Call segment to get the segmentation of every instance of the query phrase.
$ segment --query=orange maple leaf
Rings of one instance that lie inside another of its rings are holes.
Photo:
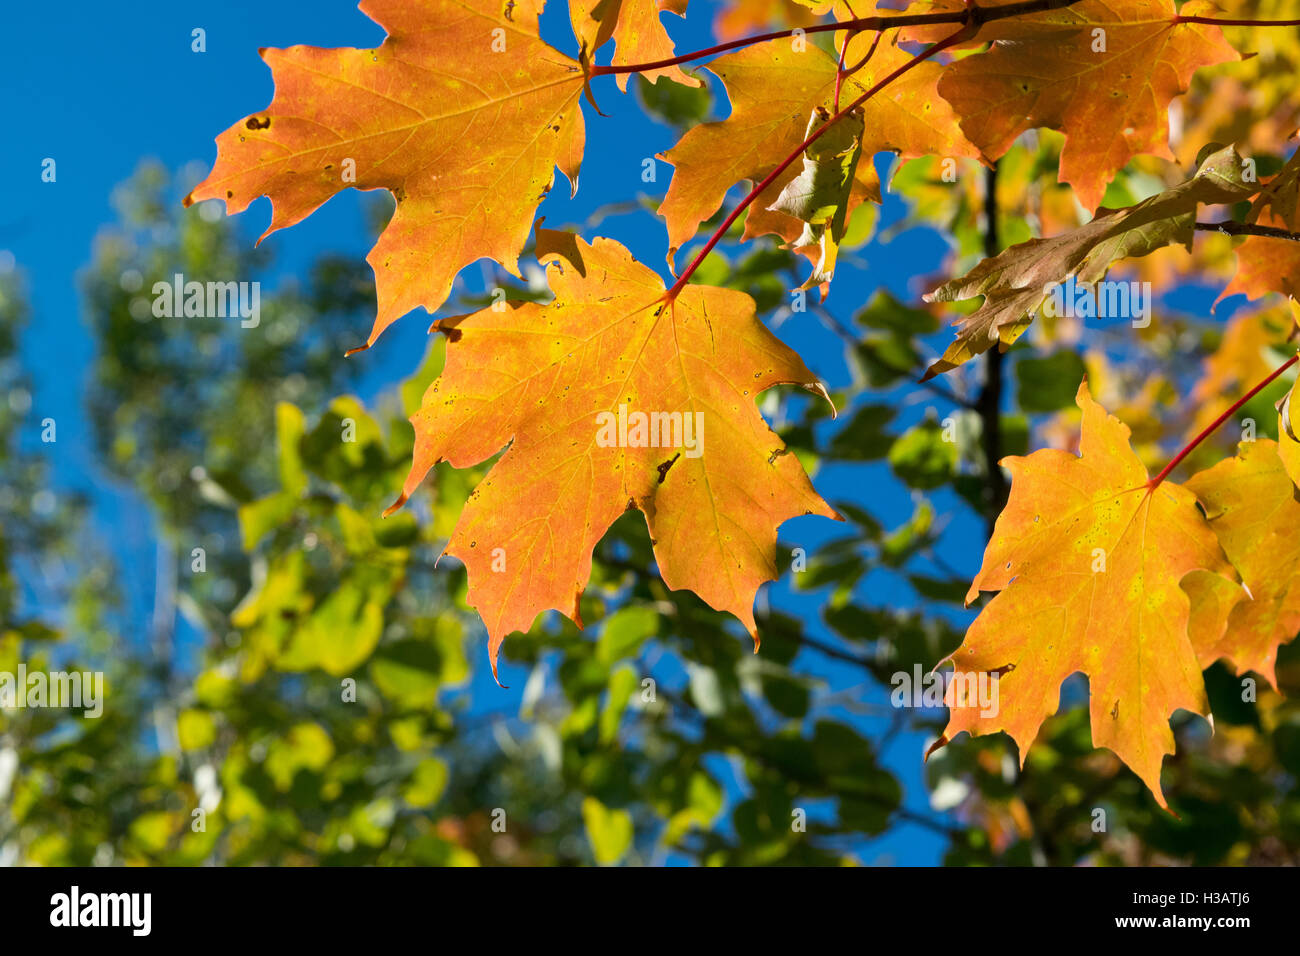
[[[615,51],[611,61],[613,67],[654,62],[672,58],[675,54],[675,47],[660,19],[661,10],[685,17],[688,0],[569,0],[569,10],[573,29],[587,62],[598,48],[611,38],[615,41]],[[661,75],[682,84],[694,87],[703,85],[699,79],[689,76],[676,66],[641,71],[640,75],[652,83]],[[630,73],[615,74],[618,88],[625,92]]]
[[[1167,481],[1149,490],[1149,474],[1130,446],[1130,430],[1092,399],[1085,380],[1076,394],[1082,417],[1079,457],[1053,448],[1003,460],[1013,479],[1010,500],[998,519],[980,571],[966,596],[969,604],[982,590],[999,592],[979,615],[950,659],[954,667],[949,723],[935,748],[964,730],[974,735],[1005,731],[1016,741],[1022,763],[1044,720],[1058,710],[1061,682],[1077,671],[1090,679],[1090,712],[1094,746],[1109,748],[1137,773],[1165,807],[1159,779],[1163,757],[1175,749],[1168,718],[1178,709],[1210,715],[1198,656],[1188,636],[1190,601],[1179,582],[1195,569],[1237,579],[1191,492]],[[976,693],[980,681],[996,680],[996,697]]]
[[[466,468],[509,448],[472,494],[445,550],[468,566],[470,602],[485,620],[494,675],[499,647],[508,633],[529,628],[540,612],[555,608],[581,625],[578,600],[590,576],[593,548],[621,513],[635,506],[645,514],[660,574],[670,589],[691,589],[712,607],[735,614],[758,641],[752,605],[758,586],[776,577],[775,530],[785,519],[804,514],[840,517],[817,495],[798,461],[768,427],[754,404],[759,392],[777,384],[795,384],[825,394],[799,357],[760,324],[750,296],[722,288],[688,285],[669,303],[662,280],[613,240],[597,238],[591,246],[570,234],[538,229],[538,252],[556,299],[551,304],[515,303],[437,322],[434,327],[448,336],[446,367],[411,420],[416,432],[414,462],[396,510],[438,461]]]
[[[1234,294],[1241,293],[1253,300],[1276,291],[1294,300],[1300,300],[1300,242],[1286,239],[1251,235],[1236,247],[1237,269],[1233,279],[1216,300],[1215,305]],[[1257,224],[1275,228],[1286,228],[1285,220],[1271,212],[1267,212],[1259,217]]]
[[[939,83],[939,93],[955,108],[965,135],[991,157],[1002,157],[1021,133],[1039,126],[1065,133],[1058,180],[1073,186],[1083,207],[1095,212],[1113,175],[1136,155],[1147,153],[1171,160],[1167,111],[1171,99],[1186,91],[1197,68],[1239,59],[1237,51],[1225,41],[1218,26],[1179,22],[1173,0],[1085,0],[1065,8],[992,21],[982,26],[975,40],[993,43],[986,52],[964,58],[948,67]],[[1211,5],[1195,0],[1181,8],[1185,16],[1214,11]]]
[[[228,213],[242,212],[259,195],[271,197],[272,221],[263,236],[301,221],[336,193],[348,188],[388,189],[396,198],[396,211],[367,258],[376,275],[378,309],[367,347],[394,321],[420,305],[432,313],[446,300],[456,274],[468,264],[487,256],[518,277],[517,258],[527,239],[536,207],[551,187],[557,164],[576,190],[585,134],[579,102],[585,78],[578,63],[539,40],[537,20],[545,0],[363,0],[359,8],[389,32],[378,49],[325,49],[304,46],[260,51],[275,77],[276,95],[268,108],[237,123],[217,138],[218,157],[212,172],[185,200],[224,199]]]
[[[659,211],[666,221],[670,246],[669,259],[722,204],[729,189],[741,181],[761,181],[804,140],[810,117],[818,106],[833,111],[837,61],[802,38],[767,41],[724,55],[707,65],[725,84],[733,109],[727,120],[703,124],[688,131],[662,158],[677,167]],[[893,151],[905,157],[928,155],[976,158],[980,152],[961,135],[950,108],[934,89],[943,68],[929,61],[915,67],[862,104],[865,135],[849,210],[865,200],[880,201],[879,184],[871,159],[876,152]],[[914,57],[889,43],[882,43],[861,70],[844,81],[839,100],[843,107]],[[803,229],[795,218],[761,208],[765,202],[754,205],[747,217],[745,238],[773,231],[792,242]],[[850,42],[845,59],[851,65],[866,56],[874,36],[859,35]],[[799,171],[794,165],[770,187],[770,203]]]
[[[1263,439],[1240,443],[1238,454],[1192,476],[1185,485],[1204,503],[1209,522],[1225,552],[1241,576],[1248,594],[1219,578],[1204,579],[1200,590],[1189,589],[1195,604],[1198,599],[1215,603],[1215,610],[1206,615],[1207,622],[1215,620],[1227,606],[1226,627],[1216,641],[1213,635],[1221,630],[1217,624],[1208,624],[1205,636],[1192,633],[1205,667],[1222,656],[1234,664],[1239,674],[1253,669],[1276,687],[1275,665],[1278,646],[1293,639],[1300,629],[1300,539],[1294,531],[1300,523],[1300,504],[1275,442]]]

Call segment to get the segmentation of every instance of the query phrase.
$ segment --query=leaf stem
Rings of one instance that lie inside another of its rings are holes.
[[[845,56],[848,46],[857,31],[852,31],[846,33],[840,46],[836,71],[835,88],[833,104],[833,110],[838,111],[840,107],[840,99],[842,84],[845,74],[844,70]],[[883,33],[877,33],[876,38],[877,43]]]
[[[664,297],[665,302],[673,301],[699,266],[739,217],[793,162],[804,154],[805,149],[828,131],[837,121],[862,104],[880,90],[927,59],[969,37],[973,32],[972,25],[965,25],[952,34],[926,48],[886,76],[847,106],[833,114],[830,119],[805,139],[741,200],[715,231],[705,245],[690,263]]]
[[[1277,26],[1300,26],[1300,20],[1269,20],[1220,18],[1201,16],[1186,16],[1176,15],[1173,21],[1175,24],[1182,23],[1188,23],[1225,26],[1258,26],[1262,27]]]
[[[1170,473],[1201,443],[1212,434],[1247,402],[1300,360],[1299,352],[1276,369],[1242,396],[1195,437],[1174,457],[1164,469],[1148,482],[1148,491],[1152,491],[1161,484]]]

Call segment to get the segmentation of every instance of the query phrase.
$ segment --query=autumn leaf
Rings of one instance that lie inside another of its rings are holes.
[[[1260,439],[1240,443],[1238,454],[1192,476],[1185,486],[1202,501],[1210,524],[1226,554],[1239,573],[1248,593],[1219,578],[1205,584],[1199,599],[1223,603],[1222,588],[1235,598],[1222,635],[1214,641],[1214,626],[1203,639],[1192,633],[1203,668],[1221,657],[1231,661],[1239,674],[1254,670],[1276,687],[1275,666],[1278,647],[1292,640],[1300,629],[1300,537],[1295,532],[1300,523],[1300,506],[1291,477],[1287,473],[1275,442]],[[1199,594],[1191,592],[1195,603]]]
[[[1290,392],[1279,410],[1280,415],[1278,452],[1284,468],[1294,484],[1300,487],[1300,439],[1295,438],[1296,432],[1295,423],[1290,420]]]
[[[1300,300],[1300,242],[1284,238],[1251,235],[1236,247],[1237,270],[1231,282],[1214,303],[1241,292],[1253,301],[1271,292],[1278,292],[1293,300]],[[1300,228],[1300,153],[1294,154],[1281,171],[1263,186],[1247,214],[1246,221],[1251,224],[1294,232]]]
[[[782,27],[802,28],[818,22],[819,14],[801,0],[732,0],[719,5],[713,21],[714,32],[721,41],[732,40],[752,34],[766,32]]]
[[[499,646],[510,632],[529,629],[539,612],[555,608],[581,625],[578,600],[590,576],[593,548],[616,518],[633,506],[645,514],[660,574],[670,589],[691,589],[712,607],[733,613],[758,640],[752,606],[758,586],[775,577],[776,528],[788,518],[805,514],[839,517],[815,492],[798,461],[764,422],[754,403],[760,392],[782,383],[820,391],[821,385],[798,357],[758,322],[752,298],[735,291],[689,284],[669,303],[662,280],[612,240],[597,238],[592,246],[567,233],[538,230],[538,249],[556,299],[550,305],[515,303],[437,322],[448,342],[445,372],[426,392],[421,409],[411,418],[416,434],[415,460],[396,509],[440,460],[462,469],[508,449],[471,496],[445,550],[469,568],[469,603],[478,609],[488,629],[494,671]]]
[[[1218,297],[1215,304],[1235,294],[1244,294],[1253,301],[1275,291],[1300,302],[1300,242],[1274,237],[1250,235],[1236,248],[1237,270],[1231,282]],[[1262,216],[1259,225],[1282,228],[1282,220],[1269,214]]]
[[[956,322],[957,338],[926,373],[925,380],[956,367],[997,344],[1004,351],[1028,328],[1038,310],[1052,297],[1052,289],[1073,275],[1076,285],[1090,285],[1104,278],[1112,264],[1121,259],[1141,256],[1176,242],[1190,248],[1194,238],[1196,210],[1200,203],[1226,203],[1249,196],[1258,186],[1243,181],[1241,159],[1232,147],[1226,147],[1208,156],[1190,180],[1127,208],[1101,211],[1092,221],[1068,233],[1045,239],[1033,239],[1010,247],[995,257],[983,260],[966,275],[943,284],[924,297],[930,302],[949,302],[984,296],[981,307]]]
[[[662,158],[677,167],[659,212],[667,221],[671,257],[722,204],[729,189],[742,181],[761,181],[803,142],[809,118],[817,108],[834,111],[837,60],[802,38],[764,42],[719,57],[707,67],[724,82],[733,108],[726,120],[703,124],[688,131]],[[858,166],[848,212],[865,200],[880,201],[879,184],[870,158],[879,151],[894,151],[907,158],[932,154],[955,157],[978,157],[978,151],[962,137],[951,111],[934,89],[943,68],[927,61],[916,66],[863,104],[862,162]],[[840,101],[845,106],[913,57],[889,43],[882,43],[863,68],[844,81]],[[745,238],[774,230],[790,243],[801,234],[804,224],[795,218],[750,208]],[[846,63],[865,56],[871,42],[862,34],[848,45]],[[771,188],[774,199],[799,172],[792,167]]]
[[[432,313],[446,300],[457,272],[479,258],[492,258],[518,277],[517,258],[528,236],[536,207],[551,187],[557,165],[576,189],[585,133],[579,102],[584,82],[579,64],[539,40],[537,19],[545,0],[362,0],[361,9],[389,32],[378,49],[325,49],[302,46],[261,51],[275,79],[276,95],[267,110],[240,121],[217,138],[218,156],[212,172],[185,201],[224,199],[228,213],[240,212],[262,194],[272,199],[272,222],[262,237],[303,220],[333,195],[347,188],[390,190],[397,209],[367,258],[376,275],[378,309],[367,347],[394,321],[420,305]]]
[[[615,51],[610,64],[617,66],[656,62],[674,57],[676,52],[672,41],[660,20],[660,11],[666,11],[685,17],[688,0],[569,0],[569,8],[573,29],[586,62],[611,36],[615,43]],[[701,81],[686,74],[677,66],[642,71],[640,75],[652,83],[661,75],[688,86],[700,87]],[[619,89],[625,92],[629,73],[615,74]]]
[[[816,249],[815,269],[802,288],[828,283],[833,276],[839,244],[845,233],[848,208],[860,158],[863,123],[860,110],[855,109],[833,126],[827,133],[805,148],[801,171],[788,183],[768,209],[787,215],[803,223],[801,233],[790,243],[795,249]],[[830,114],[820,109],[814,111],[805,134],[805,140],[829,122]]]
[[[966,596],[969,604],[982,590],[999,592],[979,614],[955,654],[950,720],[937,747],[964,730],[974,735],[1005,731],[1016,741],[1022,763],[1044,720],[1058,710],[1061,682],[1077,671],[1089,677],[1093,746],[1108,748],[1136,772],[1165,807],[1159,779],[1163,757],[1175,749],[1168,718],[1178,709],[1210,715],[1197,654],[1188,637],[1189,597],[1178,585],[1189,572],[1197,569],[1236,579],[1192,492],[1168,481],[1148,490],[1149,473],[1131,449],[1129,429],[1092,400],[1085,381],[1076,394],[1082,417],[1079,457],[1053,448],[1002,460],[1012,477],[1010,500],[998,519],[980,571]],[[983,709],[966,689],[999,673],[997,707]]]
[[[1254,223],[1271,220],[1281,228],[1292,230],[1300,229],[1300,151],[1293,155],[1276,176],[1272,177],[1260,191],[1247,216],[1247,222]]]
[[[946,69],[938,89],[958,115],[964,134],[992,158],[1002,156],[1021,133],[1038,126],[1065,133],[1058,181],[1072,185],[1085,209],[1096,210],[1113,175],[1136,155],[1147,153],[1171,160],[1167,113],[1170,102],[1186,90],[1197,68],[1239,59],[1239,53],[1223,39],[1220,27],[1179,21],[1173,0],[1086,0],[1064,8],[991,21],[983,25],[975,39],[992,44],[986,52],[961,59]],[[1196,0],[1181,7],[1183,16],[1214,12],[1212,5]]]

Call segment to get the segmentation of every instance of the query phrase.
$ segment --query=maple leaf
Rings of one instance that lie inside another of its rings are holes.
[[[1249,236],[1236,248],[1237,270],[1232,280],[1216,300],[1215,304],[1234,294],[1243,293],[1252,301],[1271,292],[1279,292],[1294,300],[1300,300],[1300,241],[1264,236]],[[1300,151],[1260,190],[1246,217],[1248,223],[1291,231],[1300,230]]]
[[[1293,300],[1300,300],[1300,242],[1278,238],[1249,235],[1235,250],[1237,261],[1237,270],[1231,282],[1222,292],[1215,304],[1237,293],[1245,294],[1251,301],[1273,292],[1278,292]],[[1261,225],[1273,225],[1273,221],[1266,221]]]
[[[768,209],[783,213],[803,223],[801,234],[790,243],[793,248],[816,250],[814,270],[802,288],[828,283],[833,276],[839,244],[845,234],[847,214],[857,167],[861,156],[861,139],[864,129],[860,109],[855,109],[804,150],[803,168],[785,187]],[[820,108],[814,111],[805,134],[805,140],[829,121],[830,114]]]
[[[632,506],[644,512],[661,577],[671,589],[691,589],[713,608],[733,613],[758,640],[752,606],[758,586],[775,578],[776,528],[788,518],[805,514],[839,517],[814,491],[799,462],[764,422],[754,403],[759,393],[777,384],[795,384],[825,394],[801,360],[756,319],[754,301],[742,292],[689,284],[669,303],[662,280],[613,240],[598,238],[590,245],[567,233],[538,229],[538,252],[556,299],[549,305],[514,303],[436,322],[448,339],[445,371],[430,387],[412,420],[416,435],[414,462],[397,509],[438,461],[463,469],[508,449],[471,496],[445,550],[468,566],[469,600],[486,622],[494,674],[499,646],[510,632],[529,629],[539,612],[555,608],[581,625],[578,601],[591,572],[592,549],[615,520]]]
[[[611,62],[615,67],[671,59],[675,54],[675,47],[660,19],[660,11],[666,11],[685,17],[688,0],[569,0],[569,11],[574,32],[582,51],[582,56],[587,63],[598,48],[612,37],[615,42],[615,51]],[[699,79],[689,76],[676,66],[641,71],[641,76],[653,83],[660,75],[687,86],[698,87],[702,85]],[[618,88],[625,93],[629,74],[615,74]]]
[[[1028,240],[980,262],[966,275],[943,284],[924,297],[928,302],[951,302],[981,295],[985,299],[978,309],[954,323],[958,334],[941,359],[932,364],[923,380],[952,369],[997,344],[1004,351],[1027,329],[1036,313],[1053,295],[1053,290],[1073,275],[1077,284],[1090,285],[1104,278],[1112,264],[1120,259],[1139,257],[1176,242],[1190,248],[1194,237],[1196,211],[1199,204],[1231,202],[1252,194],[1258,187],[1243,180],[1243,165],[1234,148],[1225,147],[1207,156],[1192,179],[1127,208],[1101,211],[1090,223],[1056,237]]]
[[[803,142],[810,115],[819,108],[834,112],[837,61],[800,37],[799,44],[786,38],[753,45],[715,59],[707,68],[723,81],[733,108],[727,119],[694,127],[661,158],[677,167],[659,211],[666,221],[670,245],[669,259],[722,204],[729,189],[742,181],[761,181]],[[976,158],[980,152],[961,135],[950,108],[934,89],[943,68],[927,61],[918,65],[863,103],[862,161],[858,166],[847,212],[865,200],[880,201],[879,183],[870,158],[879,151],[893,151],[905,157],[929,155]],[[913,56],[883,42],[865,66],[843,82],[840,100],[846,106]],[[771,211],[759,217],[751,206],[744,238],[774,230],[790,243],[801,234],[803,222]],[[865,56],[871,43],[861,35],[850,42],[845,61],[851,63]],[[771,186],[774,198],[799,173],[792,167]]]
[[[1084,208],[1095,211],[1116,171],[1137,155],[1147,153],[1173,160],[1168,143],[1168,105],[1174,97],[1186,91],[1196,69],[1241,58],[1216,26],[1178,21],[1173,0],[1085,0],[1065,8],[991,21],[983,25],[975,39],[992,44],[988,51],[961,59],[948,67],[939,83],[939,93],[954,107],[966,136],[992,158],[1003,155],[1021,133],[1038,126],[1065,133],[1058,181],[1072,184]],[[1213,12],[1213,6],[1196,0],[1181,7],[1184,15]]]
[[[1206,622],[1217,619],[1227,605],[1226,627],[1216,639],[1217,623],[1207,625],[1204,635],[1192,634],[1203,668],[1223,656],[1234,664],[1239,674],[1252,670],[1262,675],[1276,688],[1275,665],[1278,647],[1294,638],[1300,628],[1300,537],[1294,532],[1300,521],[1300,502],[1279,453],[1278,443],[1265,439],[1240,443],[1238,454],[1192,476],[1184,486],[1201,500],[1210,524],[1226,554],[1239,573],[1248,593],[1218,577],[1201,579],[1198,589],[1188,588],[1195,606],[1198,601],[1216,603],[1218,610],[1205,615]]]
[[[1274,221],[1279,227],[1291,230],[1300,229],[1300,152],[1296,152],[1278,173],[1260,191],[1247,216],[1247,222],[1254,223],[1263,218]]]
[[[1278,450],[1280,458],[1286,471],[1294,484],[1300,487],[1300,439],[1297,439],[1294,424],[1291,420],[1290,407],[1291,392],[1287,394],[1279,409],[1280,418]]]
[[[584,78],[579,64],[539,40],[537,19],[545,0],[363,0],[359,8],[389,32],[378,49],[324,49],[304,46],[260,51],[273,72],[276,91],[269,108],[235,124],[217,138],[218,156],[212,172],[185,202],[224,199],[228,213],[242,212],[258,196],[269,196],[273,207],[272,221],[261,238],[307,217],[334,194],[348,188],[390,190],[397,208],[367,258],[376,275],[378,309],[367,347],[395,320],[420,305],[432,312],[445,301],[458,270],[482,257],[492,258],[518,277],[517,259],[531,228],[534,211],[552,185],[557,164],[576,190],[585,134],[579,102]]]
[[[1022,763],[1044,720],[1058,710],[1061,682],[1077,671],[1089,676],[1093,745],[1110,749],[1140,776],[1164,807],[1160,783],[1161,762],[1175,747],[1168,719],[1178,708],[1208,716],[1209,709],[1197,655],[1188,637],[1189,598],[1179,585],[1184,576],[1197,569],[1236,579],[1192,492],[1167,481],[1149,491],[1147,470],[1129,446],[1130,430],[1092,399],[1085,380],[1076,394],[1082,417],[1079,456],[1051,448],[1001,462],[1012,474],[1011,493],[967,596],[968,604],[982,591],[999,591],[981,612],[950,659],[954,666],[949,722],[936,748],[964,730],[974,735],[1005,731],[1016,741]],[[971,689],[994,675],[998,676],[997,707],[982,709]]]
[[[802,28],[817,22],[820,16],[833,10],[836,21],[853,15],[847,3],[813,3],[802,0],[732,0],[720,5],[713,22],[714,32],[720,40],[733,40],[752,34],[766,32],[780,28]]]

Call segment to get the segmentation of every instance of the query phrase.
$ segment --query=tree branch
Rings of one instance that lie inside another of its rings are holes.
[[[997,346],[985,352],[985,381],[976,402],[982,425],[981,436],[986,466],[985,496],[988,539],[992,538],[996,520],[1006,503],[1009,491],[1005,476],[999,463],[1002,457],[1000,418],[1000,408],[1002,393],[1003,353]],[[998,224],[997,188],[998,166],[996,162],[991,168],[986,169],[984,207],[985,220],[984,251],[986,258],[993,258],[1001,252]]]
[[[1023,0],[1019,3],[991,8],[974,6],[950,12],[918,14],[875,15],[754,35],[664,59],[636,64],[592,66],[587,75],[596,76],[637,73],[666,68],[762,42],[792,37],[797,33],[803,35],[844,30],[860,32],[882,31],[899,27],[952,24],[975,25],[1016,16],[1064,8],[1081,0]]]
[[[1276,238],[1300,242],[1300,233],[1288,231],[1280,228],[1232,221],[1216,222],[1198,222],[1194,223],[1196,231],[1214,232],[1232,236],[1254,236]]]

